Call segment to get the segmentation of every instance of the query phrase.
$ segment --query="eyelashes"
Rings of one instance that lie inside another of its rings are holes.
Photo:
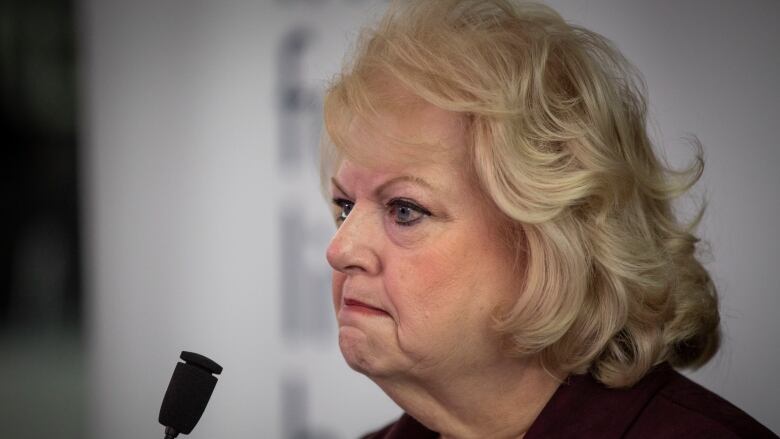
[[[337,214],[335,220],[338,226],[344,221],[345,221],[355,204],[351,201],[343,198],[335,198],[332,200],[334,205],[341,209]]]
[[[403,226],[411,226],[417,223],[426,217],[431,215],[431,212],[410,200],[401,198],[394,198],[387,203],[388,209],[396,224]]]
[[[430,211],[412,200],[404,198],[393,198],[385,204],[387,216],[397,225],[406,227],[415,225],[427,217],[433,215]],[[331,201],[339,209],[336,216],[336,222],[338,226],[345,221],[351,211],[354,207],[354,202],[344,198],[335,198]]]

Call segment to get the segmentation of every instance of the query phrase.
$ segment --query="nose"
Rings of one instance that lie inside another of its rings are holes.
[[[378,247],[381,236],[381,225],[376,225],[369,211],[365,211],[355,206],[347,217],[338,228],[326,251],[326,258],[333,269],[346,274],[356,274],[360,273],[372,275],[380,272],[381,268],[380,259],[378,255]]]

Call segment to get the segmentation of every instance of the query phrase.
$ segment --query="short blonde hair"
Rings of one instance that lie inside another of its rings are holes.
[[[540,4],[499,0],[438,0],[393,4],[379,24],[361,35],[353,60],[330,86],[323,106],[327,136],[323,153],[323,177],[333,170],[333,157],[344,153],[345,116],[366,116],[390,104],[376,78],[388,76],[428,103],[466,116],[469,126],[472,166],[486,195],[520,227],[515,244],[525,261],[516,306],[496,317],[496,328],[509,339],[513,356],[538,355],[546,367],[564,373],[591,373],[607,386],[622,387],[634,384],[654,365],[666,360],[676,367],[699,366],[711,358],[719,346],[719,319],[716,290],[708,273],[696,257],[698,238],[692,234],[703,213],[704,206],[689,224],[680,223],[673,214],[671,201],[688,190],[699,178],[703,169],[702,149],[696,141],[696,159],[690,168],[679,172],[663,165],[654,153],[647,131],[643,79],[605,37],[564,21],[554,10]]]

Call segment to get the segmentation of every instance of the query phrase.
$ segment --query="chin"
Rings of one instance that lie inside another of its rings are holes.
[[[354,328],[349,327],[345,328],[341,328],[339,332],[339,346],[343,357],[350,368],[371,378],[384,376],[389,374],[389,368],[387,362],[382,360],[382,352],[377,352],[378,345],[370,342],[365,333]]]

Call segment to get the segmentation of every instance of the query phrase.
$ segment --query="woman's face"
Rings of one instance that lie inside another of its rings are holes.
[[[365,124],[354,122],[347,133],[347,140],[372,157],[371,165],[344,160],[332,179],[331,186],[335,217],[339,227],[327,250],[327,258],[333,269],[333,299],[339,327],[339,344],[344,357],[352,368],[373,378],[422,377],[433,374],[460,373],[494,363],[500,353],[500,337],[491,329],[497,309],[513,304],[519,291],[520,277],[514,244],[508,238],[508,222],[481,192],[469,167],[464,123],[457,115],[429,105],[421,105],[402,114],[383,116],[380,121],[384,135],[378,134]],[[416,147],[395,139],[410,140]]]

